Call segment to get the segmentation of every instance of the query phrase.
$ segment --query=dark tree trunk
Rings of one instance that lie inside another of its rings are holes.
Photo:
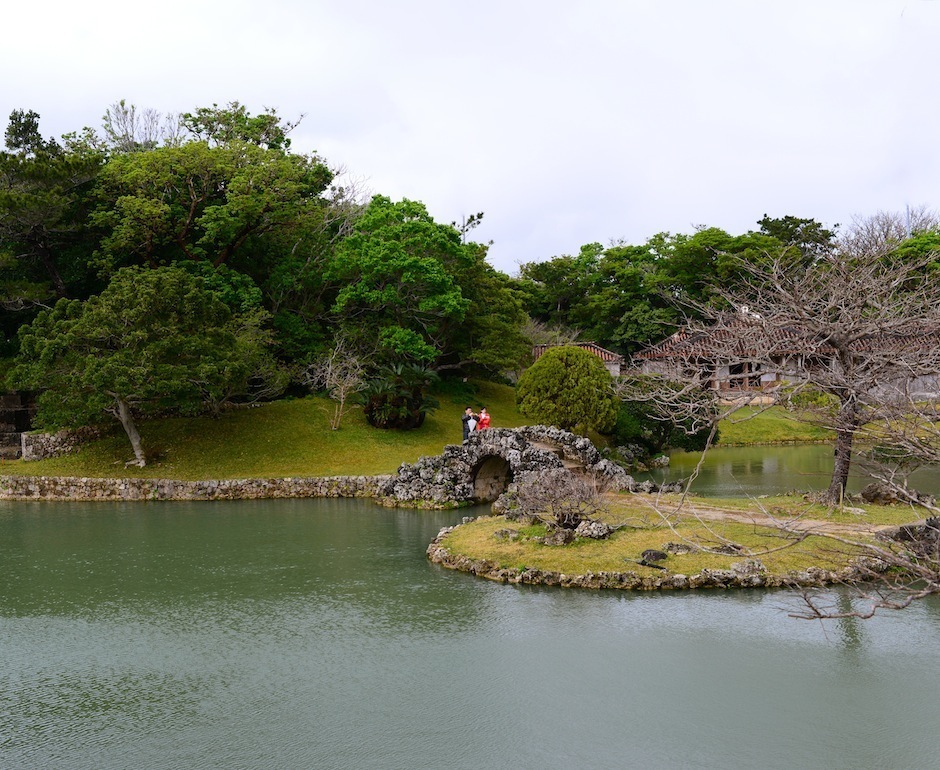
[[[57,296],[62,298],[67,296],[67,288],[50,251],[44,247],[40,247],[43,265],[47,272],[52,283]]]
[[[832,505],[841,504],[844,498],[851,465],[853,441],[859,424],[858,407],[854,400],[843,401],[840,407],[837,420],[834,466],[830,484],[826,494],[826,501]]]

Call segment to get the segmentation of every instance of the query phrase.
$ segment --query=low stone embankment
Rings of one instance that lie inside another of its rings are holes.
[[[227,500],[244,499],[340,497],[358,498],[375,496],[381,488],[389,482],[390,476],[341,476],[312,478],[284,478],[189,481],[161,479],[130,479],[67,477],[0,476],[0,499],[17,500],[119,501],[124,500]]]
[[[766,572],[757,560],[749,559],[732,565],[731,569],[705,569],[694,575],[672,574],[642,575],[634,571],[614,572],[603,571],[574,575],[530,568],[503,568],[493,561],[452,554],[443,544],[443,540],[456,527],[444,527],[426,549],[429,560],[446,568],[464,572],[501,583],[554,586],[571,588],[637,590],[677,590],[707,588],[774,588],[819,587],[840,583],[855,583],[871,577],[872,573],[879,570],[877,565],[871,562],[834,571],[814,567],[781,575]]]

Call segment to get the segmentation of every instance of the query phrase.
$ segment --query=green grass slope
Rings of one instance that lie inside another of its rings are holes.
[[[776,406],[769,408],[746,408],[723,420],[719,425],[718,446],[738,446],[758,444],[772,444],[829,441],[834,440],[834,433],[823,428],[795,420],[783,407]]]
[[[402,462],[413,462],[422,456],[439,454],[445,445],[462,441],[461,415],[465,406],[487,406],[493,417],[493,427],[515,427],[529,423],[516,409],[513,387],[491,383],[454,381],[444,385],[436,395],[441,405],[418,430],[405,432],[377,430],[368,426],[358,406],[345,415],[340,431],[331,431],[329,425],[334,403],[321,396],[284,400],[228,412],[217,418],[173,418],[142,422],[139,426],[147,452],[155,458],[146,468],[124,467],[132,455],[129,443],[116,421],[107,434],[67,456],[37,462],[7,461],[0,464],[0,474],[67,476],[168,478],[187,480],[305,476],[392,474]],[[741,411],[721,424],[719,445],[735,445],[832,440],[826,431],[791,420],[783,410],[775,407],[743,420]],[[591,438],[602,446],[606,439],[592,434]]]
[[[462,435],[461,417],[465,406],[487,406],[493,417],[492,427],[516,427],[527,422],[516,410],[512,387],[482,382],[472,384],[456,383],[436,395],[441,405],[418,430],[402,432],[378,430],[368,426],[358,406],[347,413],[338,432],[329,428],[334,403],[318,395],[296,400],[284,400],[224,413],[220,418],[177,418],[147,421],[139,426],[147,452],[156,454],[156,459],[143,469],[124,466],[133,457],[128,440],[117,424],[106,436],[91,442],[72,454],[37,462],[9,461],[0,465],[0,473],[28,475],[167,478],[184,480],[345,475],[367,475],[393,473],[402,462],[412,462],[424,455],[438,455],[446,444],[460,443]]]

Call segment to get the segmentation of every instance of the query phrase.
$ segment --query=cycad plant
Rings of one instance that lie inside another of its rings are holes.
[[[422,425],[428,412],[437,408],[439,404],[427,391],[439,378],[434,371],[421,365],[400,363],[381,367],[358,395],[363,405],[366,418],[369,424],[377,428],[408,430],[418,428]]]

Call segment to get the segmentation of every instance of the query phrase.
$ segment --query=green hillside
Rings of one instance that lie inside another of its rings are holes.
[[[27,475],[169,478],[188,480],[233,478],[383,474],[394,472],[402,462],[412,462],[422,456],[439,454],[445,445],[461,442],[461,416],[464,406],[487,406],[493,417],[493,427],[515,427],[530,422],[516,410],[513,387],[485,382],[463,383],[458,381],[436,393],[441,408],[430,414],[421,429],[406,432],[377,430],[367,425],[360,409],[354,406],[346,416],[339,431],[331,431],[329,425],[334,403],[321,396],[282,400],[223,413],[222,417],[174,418],[142,422],[141,431],[151,462],[145,469],[124,466],[133,457],[128,440],[116,421],[104,437],[91,442],[71,455],[36,462],[6,461],[0,467],[0,473]],[[732,445],[829,440],[826,431],[792,421],[777,407],[742,421],[740,412],[734,422],[722,422],[719,445]],[[592,433],[591,438],[601,446],[605,438]]]
[[[359,408],[350,410],[338,431],[329,430],[333,403],[320,396],[283,400],[227,412],[220,417],[176,418],[141,422],[140,430],[149,455],[156,457],[143,469],[123,465],[132,458],[130,445],[117,423],[107,435],[66,456],[36,462],[8,461],[0,469],[1,473],[39,475],[168,478],[188,480],[232,478],[382,474],[394,472],[402,462],[411,462],[424,455],[439,454],[445,445],[462,441],[461,415],[465,406],[487,406],[493,417],[492,427],[516,427],[527,422],[516,410],[512,387],[482,382],[471,384],[457,383],[437,394],[440,405],[418,430],[404,432],[377,430],[367,425]]]

